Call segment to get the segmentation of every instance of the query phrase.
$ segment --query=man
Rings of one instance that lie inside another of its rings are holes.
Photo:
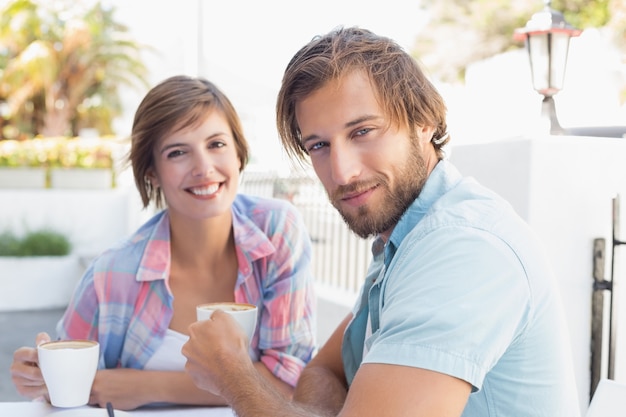
[[[186,368],[198,386],[225,397],[239,416],[513,416],[570,417],[580,415],[565,324],[553,276],[534,236],[505,200],[459,173],[444,157],[443,147],[448,141],[445,103],[412,58],[393,41],[360,28],[342,28],[312,40],[293,57],[286,70],[277,104],[277,121],[284,147],[292,157],[309,158],[331,201],[351,229],[361,237],[374,236],[373,259],[356,306],[304,370],[291,403],[273,392],[255,373],[247,354],[247,342],[227,314],[216,314],[212,320],[190,326],[190,340],[182,349],[188,360]]]

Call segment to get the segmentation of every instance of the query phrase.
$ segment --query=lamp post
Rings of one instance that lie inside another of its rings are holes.
[[[533,87],[539,93],[543,95],[541,117],[549,123],[551,134],[556,135],[565,133],[558,121],[553,96],[562,89],[569,46],[569,38],[579,36],[582,31],[574,28],[565,21],[563,14],[551,8],[551,1],[547,0],[543,10],[534,14],[524,27],[516,29],[514,33],[514,40],[525,41],[530,63]]]

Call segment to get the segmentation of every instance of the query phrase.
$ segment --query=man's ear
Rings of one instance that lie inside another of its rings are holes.
[[[423,146],[431,142],[431,140],[435,131],[435,127],[431,126],[417,126],[416,129],[416,135],[421,146],[422,145]]]

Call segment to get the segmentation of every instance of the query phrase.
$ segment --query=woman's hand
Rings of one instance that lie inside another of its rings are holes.
[[[43,398],[49,401],[48,391],[38,364],[38,355],[36,347],[21,347],[14,352],[13,360],[10,369],[12,380],[19,394],[30,399]],[[36,337],[35,346],[51,340],[47,333],[39,333]]]
[[[111,402],[115,409],[124,410],[132,410],[151,402],[143,396],[142,384],[141,380],[145,372],[137,369],[119,368],[115,369],[106,369],[97,371],[92,387],[89,402],[90,405],[97,405],[104,408],[107,402]]]
[[[222,398],[211,394],[196,387],[189,375],[182,371],[156,371],[125,368],[101,369],[96,374],[92,388],[89,403],[105,408],[107,402],[111,402],[115,409],[124,410],[132,410],[148,404],[161,403],[197,405],[222,406],[226,404]]]

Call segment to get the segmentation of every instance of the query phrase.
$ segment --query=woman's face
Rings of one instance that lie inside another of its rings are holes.
[[[219,216],[229,212],[237,192],[241,165],[230,126],[221,111],[212,108],[203,121],[164,137],[154,150],[155,170],[149,177],[154,187],[160,187],[171,215],[200,220]]]

